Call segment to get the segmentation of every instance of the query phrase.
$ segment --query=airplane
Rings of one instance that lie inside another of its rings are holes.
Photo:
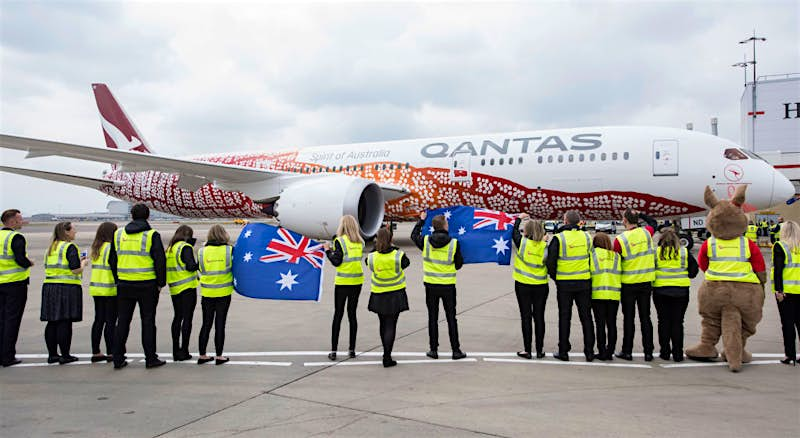
[[[707,184],[719,194],[731,196],[737,185],[748,185],[746,210],[764,209],[795,197],[795,189],[788,179],[757,155],[726,139],[693,131],[661,127],[611,126],[502,133],[310,147],[270,152],[219,153],[178,158],[156,154],[105,84],[92,84],[107,148],[72,144],[0,134],[0,147],[27,151],[26,158],[57,156],[108,163],[113,167],[98,178],[0,165],[0,171],[92,188],[130,203],[144,203],[156,210],[185,217],[226,218],[276,217],[282,226],[312,237],[330,238],[344,213],[357,217],[363,236],[373,236],[385,220],[414,220],[422,210],[459,205],[491,209],[509,213],[528,212],[533,218],[557,219],[570,209],[577,209],[588,219],[619,219],[628,206],[658,218],[677,218],[704,212],[703,191]]]

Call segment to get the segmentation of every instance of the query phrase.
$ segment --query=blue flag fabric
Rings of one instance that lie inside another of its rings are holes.
[[[501,265],[510,265],[512,250],[512,234],[514,221],[516,216],[492,210],[461,206],[429,210],[422,231],[422,235],[429,235],[433,230],[431,223],[432,218],[438,215],[444,215],[448,220],[448,227],[450,236],[458,240],[465,263],[476,263],[495,262]]]
[[[320,243],[286,229],[265,224],[253,223],[245,226],[238,237],[233,253],[233,271],[235,290],[240,294],[252,298],[286,300],[312,300],[319,301],[322,288],[322,276],[324,261],[324,251]]]

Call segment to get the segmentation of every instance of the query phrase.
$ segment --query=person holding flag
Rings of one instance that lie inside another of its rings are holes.
[[[432,359],[438,359],[438,321],[439,301],[442,301],[447,322],[453,360],[464,359],[467,355],[460,350],[456,313],[456,271],[463,266],[463,259],[457,239],[451,237],[448,232],[448,222],[445,215],[437,215],[431,219],[433,231],[430,235],[423,237],[421,231],[428,213],[423,211],[420,215],[420,219],[412,230],[411,239],[423,253],[423,278],[426,294],[426,303],[428,311],[428,329],[430,350],[425,354]]]
[[[545,239],[546,233],[541,221],[535,220],[529,220],[529,214],[521,213],[515,222],[512,237],[517,248],[514,261],[513,277],[515,282],[515,291],[519,307],[523,337],[524,351],[517,352],[518,356],[527,359],[532,359],[532,319],[535,324],[536,332],[536,358],[544,358],[543,346],[545,333],[544,313],[549,290],[545,260],[547,252]],[[524,220],[523,233],[519,231],[520,225]]]
[[[323,245],[327,257],[336,268],[336,274],[334,282],[334,300],[335,308],[332,325],[331,351],[328,355],[329,360],[336,360],[340,328],[346,303],[349,326],[349,346],[348,351],[349,357],[354,358],[357,332],[357,305],[363,282],[363,269],[361,265],[361,258],[363,254],[364,242],[359,231],[359,226],[355,218],[351,215],[345,215],[340,220],[333,248],[327,242]]]
[[[199,337],[199,357],[197,363],[202,364],[215,360],[216,366],[228,362],[229,358],[222,356],[225,337],[225,330],[227,315],[231,301],[231,296],[234,290],[232,262],[233,247],[229,244],[230,238],[224,227],[216,223],[208,231],[206,246],[200,249],[198,256],[199,264],[199,282],[201,294],[202,320],[202,326]],[[215,339],[216,357],[212,358],[205,353],[212,325],[215,325]]]
[[[372,272],[371,279],[371,292],[368,306],[368,310],[378,314],[380,335],[383,347],[383,367],[391,367],[398,364],[392,359],[391,354],[395,338],[397,321],[400,313],[409,309],[407,295],[405,290],[406,282],[404,270],[410,265],[410,261],[402,250],[392,245],[392,237],[391,232],[386,226],[378,230],[375,242],[375,250],[369,254],[365,261]]]

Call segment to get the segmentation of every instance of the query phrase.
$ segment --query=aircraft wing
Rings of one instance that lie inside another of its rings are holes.
[[[4,166],[0,166],[0,171],[42,179],[59,182],[91,188],[99,190],[102,186],[114,186],[123,185],[122,182],[106,180],[105,179],[77,176],[45,171]]]

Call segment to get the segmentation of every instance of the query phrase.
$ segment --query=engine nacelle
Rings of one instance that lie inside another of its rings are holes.
[[[370,237],[376,234],[382,223],[384,215],[384,198],[380,187],[371,181],[344,175],[332,174],[334,175],[321,175],[316,178],[306,178],[290,183],[281,193],[274,206],[274,211],[281,226],[310,237],[328,239],[336,234],[340,219],[344,215],[352,215],[358,220],[362,237]]]

